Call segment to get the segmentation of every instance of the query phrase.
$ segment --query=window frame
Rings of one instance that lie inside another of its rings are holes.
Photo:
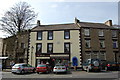
[[[98,35],[99,33],[99,37],[104,37],[104,31],[103,30],[99,30]]]
[[[53,35],[53,31],[48,31],[47,37],[48,36],[47,38],[48,40],[53,40]],[[50,39],[51,36],[48,34],[52,33],[52,38],[52,39]]]
[[[53,52],[53,43],[47,43],[47,53],[54,53]],[[49,45],[52,45],[52,51],[50,52],[49,49]]]
[[[70,47],[71,48],[69,41],[68,43],[64,43],[64,53],[70,53],[71,51]],[[70,45],[69,46],[69,51],[66,51],[66,44]]]
[[[99,40],[100,44],[100,48],[105,48],[105,40]],[[102,47],[101,45],[102,43]]]
[[[117,31],[116,30],[112,30],[112,37],[117,37]],[[115,34],[114,35],[114,33],[115,33]]]
[[[85,40],[85,48],[91,48],[91,40],[88,40],[89,39]],[[86,46],[87,42],[88,41],[89,41],[88,47]]]
[[[114,50],[116,48],[118,48],[118,41],[117,40],[113,40],[113,46]],[[116,47],[114,47],[114,41],[116,43]]]
[[[90,36],[90,29],[84,29],[84,36]]]
[[[64,30],[64,39],[70,39],[70,30]],[[69,32],[69,36],[68,34],[69,38],[66,38],[66,32]]]
[[[43,32],[42,31],[38,31],[37,34],[37,40],[42,40],[42,36]],[[39,33],[41,33],[41,39],[39,39]]]
[[[42,44],[43,43],[36,43],[36,52],[42,53]],[[41,46],[41,50],[39,52],[38,49],[38,45],[40,44]]]

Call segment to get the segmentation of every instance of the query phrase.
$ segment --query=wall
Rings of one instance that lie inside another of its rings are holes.
[[[79,40],[79,30],[70,30],[70,39],[69,40],[65,40],[64,37],[64,31],[53,31],[53,40],[47,40],[47,31],[43,31],[43,35],[42,38],[43,36],[42,40],[38,40],[36,41],[37,32],[31,32],[30,35],[30,41],[29,56],[29,64],[34,63],[31,65],[35,66],[35,62],[36,56],[35,58],[36,47],[36,43],[42,43],[42,53],[47,53],[47,43],[53,43],[53,53],[60,53],[64,54],[64,42],[70,42],[71,50],[71,54],[70,52],[71,58],[70,59],[72,62],[72,57],[76,56],[78,58],[78,62],[80,62],[80,55]],[[32,50],[31,48],[33,45],[34,49]],[[32,57],[31,56],[31,52],[33,55]],[[32,60],[32,61],[31,63],[31,58],[34,60]]]

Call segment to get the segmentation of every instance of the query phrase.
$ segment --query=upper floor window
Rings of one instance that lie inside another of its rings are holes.
[[[21,43],[21,48],[25,48],[25,44],[23,43]]]
[[[99,30],[99,36],[104,36],[103,30]]]
[[[36,52],[38,52],[42,53],[42,43],[37,43],[36,46]]]
[[[70,39],[70,31],[69,30],[65,30],[64,33],[64,39]]]
[[[113,48],[118,48],[118,41],[113,41]]]
[[[105,44],[104,40],[100,40],[100,48],[105,48]]]
[[[37,32],[37,40],[42,40],[42,32]]]
[[[84,32],[85,36],[90,36],[90,30],[88,29],[84,29]]]
[[[48,31],[48,40],[53,40],[53,31]]]
[[[66,53],[70,53],[70,43],[64,43],[64,52]]]
[[[53,43],[48,43],[47,48],[47,52],[49,53],[53,53]]]
[[[90,48],[90,40],[85,40],[85,46],[86,48]]]
[[[117,32],[118,31],[114,30],[112,32],[112,37],[117,37]]]

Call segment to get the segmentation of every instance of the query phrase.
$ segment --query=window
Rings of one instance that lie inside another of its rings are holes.
[[[48,31],[48,40],[53,40],[53,31]]]
[[[23,43],[21,43],[21,48],[25,48],[25,44]]]
[[[118,41],[113,41],[113,48],[118,48]]]
[[[47,48],[48,46],[47,51],[49,53],[53,53],[53,43],[48,43]]]
[[[106,53],[104,52],[100,52],[100,59],[102,60],[106,60]]]
[[[64,33],[64,39],[70,39],[70,31],[69,30],[65,30]]]
[[[86,48],[90,48],[90,40],[85,40],[85,46]]]
[[[64,52],[66,53],[70,53],[70,43],[64,43]]]
[[[99,36],[104,36],[103,30],[99,30]]]
[[[89,59],[91,59],[91,52],[85,52],[86,54],[86,60]]]
[[[90,32],[89,29],[84,29],[84,32],[85,36],[90,36]]]
[[[105,44],[104,40],[100,40],[100,48],[105,48]]]
[[[113,30],[112,33],[112,37],[117,37],[117,33],[116,30]]]
[[[37,32],[37,40],[42,40],[42,32]]]
[[[37,43],[36,46],[36,52],[42,53],[42,43]]]

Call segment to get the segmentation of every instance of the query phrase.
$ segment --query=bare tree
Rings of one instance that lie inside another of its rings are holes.
[[[18,32],[20,32],[26,29],[29,29],[31,26],[31,22],[36,18],[37,14],[35,14],[35,13],[29,4],[25,2],[20,2],[14,5],[14,6],[10,8],[10,10],[5,12],[4,16],[2,17],[0,21],[1,23],[2,29],[11,35],[13,35],[17,33]]]

